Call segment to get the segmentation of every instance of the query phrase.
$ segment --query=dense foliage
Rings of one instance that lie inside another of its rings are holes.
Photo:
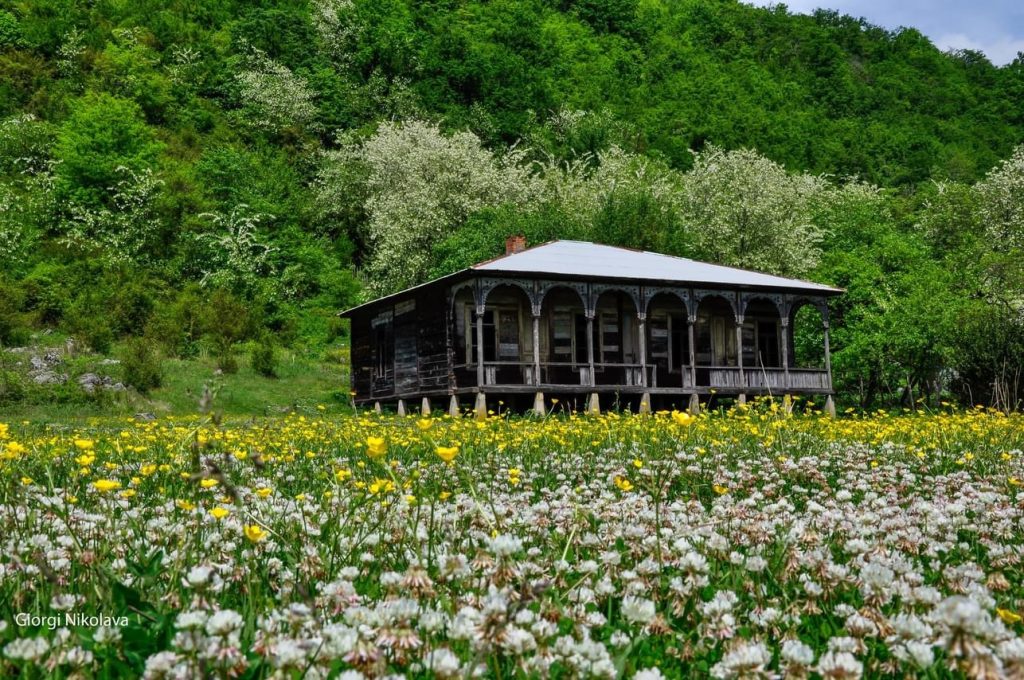
[[[727,0],[503,0],[469,3],[347,0],[79,3],[68,0],[0,2],[0,344],[24,344],[31,328],[58,327],[101,352],[125,336],[149,335],[167,354],[186,355],[204,344],[227,361],[234,343],[273,332],[279,344],[323,346],[345,331],[332,315],[361,296],[394,289],[499,253],[505,236],[518,231],[533,241],[572,236],[647,248],[821,280],[848,288],[833,320],[837,383],[849,398],[865,402],[951,393],[966,400],[1015,405],[1021,396],[1024,217],[1024,138],[1024,59],[998,69],[977,52],[942,53],[912,28],[890,32],[830,11],[802,17]]]
[[[193,417],[146,422],[103,418],[86,427],[0,424],[0,674],[6,677],[281,678],[630,678],[642,680],[673,678],[1018,678],[1024,670],[1024,589],[1020,575],[1024,512],[1023,416],[983,409],[828,418],[810,408],[790,415],[775,402],[723,413],[583,416],[561,413],[546,419],[338,415],[312,409],[283,418],[229,421]]]

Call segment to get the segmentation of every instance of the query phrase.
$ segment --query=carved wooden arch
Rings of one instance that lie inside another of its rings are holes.
[[[640,287],[636,285],[596,284],[591,284],[590,289],[590,302],[589,307],[592,314],[596,311],[598,301],[603,294],[609,292],[618,292],[623,293],[629,297],[634,303],[634,311],[639,314],[646,309],[641,307],[640,298]]]
[[[740,316],[745,317],[747,308],[751,302],[759,299],[771,302],[775,307],[780,319],[785,319],[787,308],[785,295],[777,293],[759,292],[754,292],[745,292],[740,294]]]
[[[588,284],[584,282],[549,280],[542,280],[537,282],[536,303],[535,313],[539,315],[542,310],[543,303],[550,291],[556,288],[566,288],[574,291],[578,294],[581,305],[588,316],[592,315],[593,311],[588,304]]]
[[[695,322],[701,303],[706,299],[710,297],[719,297],[725,300],[729,305],[735,317],[740,318],[737,306],[737,297],[734,292],[717,289],[693,289],[693,306],[692,317]]]
[[[829,324],[829,310],[827,299],[822,296],[796,295],[787,296],[785,314],[782,318],[784,319],[784,323],[788,324],[791,319],[795,319],[796,312],[802,307],[806,305],[814,306],[819,312],[821,316],[823,326],[827,328]]]
[[[479,291],[477,286],[477,282],[474,278],[453,285],[449,288],[449,292],[451,305],[451,310],[454,310],[458,294],[464,289],[468,289],[472,292],[474,306],[477,306],[479,302]]]
[[[516,288],[522,291],[525,295],[532,310],[536,305],[535,291],[532,283],[518,279],[480,278],[479,296],[477,304],[479,308],[486,307],[487,298],[495,289],[504,286],[508,286]]]
[[[695,312],[689,289],[665,286],[658,287],[644,287],[643,304],[644,314],[647,315],[651,301],[657,296],[661,294],[673,295],[682,302],[685,311],[688,317],[695,315]]]

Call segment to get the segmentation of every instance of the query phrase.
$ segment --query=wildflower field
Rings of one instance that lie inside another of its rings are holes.
[[[102,420],[77,428],[10,422],[0,428],[0,677],[434,677],[640,677],[1024,677],[1024,487],[1024,418],[984,410],[852,415],[835,419],[762,405],[693,417],[683,414],[464,418],[310,414],[241,422],[201,418],[156,421]]]

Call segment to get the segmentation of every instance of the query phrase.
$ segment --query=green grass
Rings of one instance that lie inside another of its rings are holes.
[[[102,399],[60,403],[56,399],[50,402],[35,398],[30,402],[4,406],[1,410],[6,419],[36,421],[69,421],[101,416],[131,415],[141,412],[150,412],[157,416],[194,414],[198,411],[199,401],[205,385],[215,392],[214,410],[229,415],[272,415],[294,410],[315,412],[318,404],[326,405],[329,411],[345,410],[349,404],[349,378],[346,366],[298,351],[278,349],[276,378],[262,377],[250,367],[248,354],[237,354],[238,370],[232,374],[218,374],[215,358],[205,356],[189,359],[166,359],[162,362],[163,374],[162,385],[145,395],[134,393],[111,393]],[[118,367],[113,365],[108,372],[115,376],[119,373]]]

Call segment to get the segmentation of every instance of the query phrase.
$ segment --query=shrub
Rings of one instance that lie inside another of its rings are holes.
[[[0,281],[0,345],[16,345],[26,343],[30,334],[25,321],[25,316],[21,311],[23,296],[18,286]]]
[[[122,358],[123,377],[126,383],[134,387],[140,392],[145,393],[161,385],[163,376],[161,358],[155,342],[145,338],[131,338],[126,342]]]
[[[275,348],[272,337],[269,333],[264,333],[259,340],[252,348],[250,359],[253,370],[265,377],[272,378],[276,377],[277,358]]]

